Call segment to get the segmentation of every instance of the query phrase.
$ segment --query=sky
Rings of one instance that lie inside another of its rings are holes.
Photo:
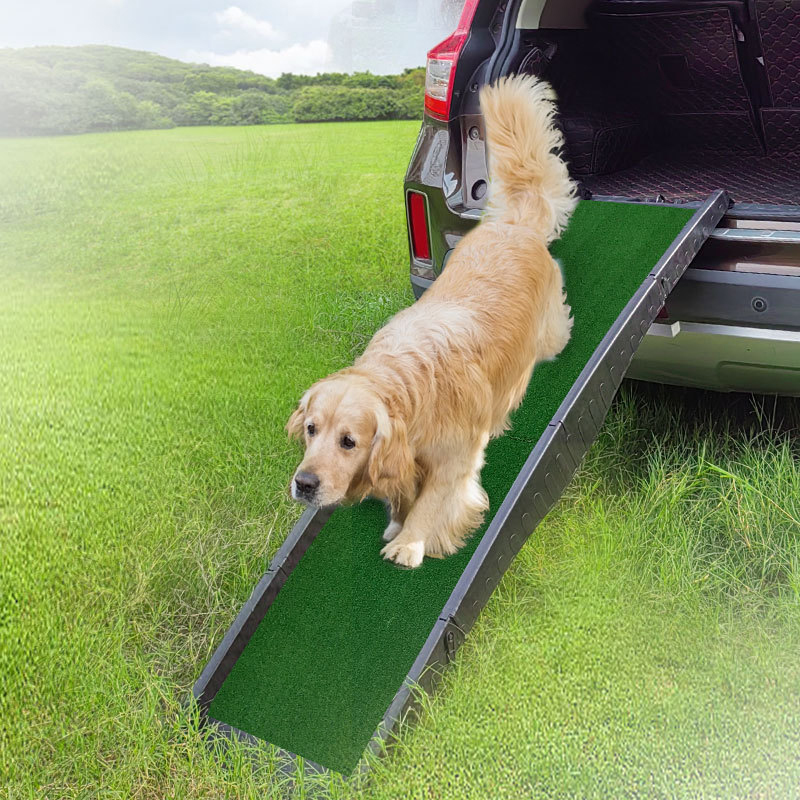
[[[106,44],[155,52],[182,60],[248,69],[274,77],[284,72],[313,74],[319,71],[367,69],[375,73],[396,72],[403,68],[424,65],[426,51],[450,31],[463,0],[293,0],[119,0],[0,0],[0,47],[22,47],[38,45]]]

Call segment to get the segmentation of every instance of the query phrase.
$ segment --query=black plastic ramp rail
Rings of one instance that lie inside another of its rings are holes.
[[[418,690],[431,691],[441,671],[452,659],[522,544],[560,498],[599,432],[636,349],[673,288],[731,204],[726,192],[717,191],[701,204],[606,333],[531,452],[448,599],[426,641],[367,746],[367,752],[380,755],[400,721],[417,705]],[[208,715],[208,707],[289,576],[330,516],[330,510],[305,510],[241,610],[192,689],[206,724],[214,725],[221,734],[255,742],[261,741]],[[285,757],[289,769],[299,761],[308,772],[326,772],[327,768],[276,747],[277,755]]]

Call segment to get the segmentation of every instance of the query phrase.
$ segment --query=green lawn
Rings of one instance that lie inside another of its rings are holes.
[[[401,183],[417,129],[415,122],[178,130],[0,142],[0,797],[196,798],[308,796],[309,785],[276,776],[269,752],[210,748],[184,703],[189,688],[300,511],[287,498],[286,486],[299,450],[287,442],[282,426],[300,392],[314,379],[348,362],[389,314],[410,302]],[[800,797],[800,414],[794,401],[764,402],[629,386],[623,393],[579,477],[515,562],[418,726],[403,732],[394,753],[359,784],[327,780],[322,796],[383,798],[596,797]]]

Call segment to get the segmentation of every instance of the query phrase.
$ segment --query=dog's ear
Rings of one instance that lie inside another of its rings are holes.
[[[400,493],[405,494],[413,484],[415,477],[415,462],[408,441],[406,425],[402,420],[390,417],[383,407],[377,414],[377,428],[368,464],[368,473],[371,484],[391,496]]]
[[[286,430],[291,438],[300,439],[303,437],[304,429],[304,421],[307,412],[310,390],[304,394],[300,400],[297,408],[290,416],[286,424]]]

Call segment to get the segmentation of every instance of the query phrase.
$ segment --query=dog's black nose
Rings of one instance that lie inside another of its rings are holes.
[[[315,474],[308,472],[298,472],[295,476],[295,482],[298,493],[310,497],[315,493],[319,486],[320,482],[319,478]]]

